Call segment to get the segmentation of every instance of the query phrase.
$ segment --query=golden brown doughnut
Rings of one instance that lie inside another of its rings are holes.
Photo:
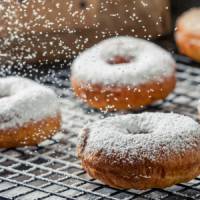
[[[198,62],[200,62],[200,22],[199,24],[200,16],[200,8],[194,8],[187,11],[181,15],[178,19],[176,23],[176,27],[177,29],[175,33],[175,39],[180,52],[188,56],[194,60]]]
[[[94,178],[98,179],[112,187],[128,189],[129,188],[141,189],[156,188],[164,188],[179,183],[188,181],[194,178],[200,174],[200,125],[189,117],[171,113],[143,113],[133,115],[133,114],[110,117],[104,119],[85,126],[80,135],[77,147],[78,157],[81,159],[83,168]]]
[[[8,77],[6,78],[1,78],[0,81],[0,148],[8,148],[13,147],[35,145],[48,138],[55,134],[60,128],[61,122],[61,113],[60,115],[58,100],[55,93],[51,90],[32,81],[24,78],[16,77]]]
[[[175,69],[175,62],[168,52],[150,42],[130,37],[118,37],[114,38],[108,39],[85,51],[77,57],[72,65],[72,72],[71,81],[72,87],[76,95],[85,101],[89,105],[94,108],[106,110],[118,110],[137,109],[149,105],[158,100],[161,100],[167,97],[170,92],[174,89],[176,84]]]
[[[60,128],[61,121],[61,117],[62,116],[58,115],[54,117],[49,117],[45,119],[36,122],[32,122],[26,123],[21,127],[17,128],[12,128],[8,129],[0,130],[0,147],[3,148],[7,148],[23,146],[32,146],[38,144],[54,135]]]
[[[176,83],[176,79],[175,74],[171,77],[163,78],[163,81],[157,82],[152,82],[154,81],[148,83],[142,84],[136,87],[122,87],[118,86],[112,87],[105,87],[101,85],[89,84],[87,87],[85,83],[80,83],[75,79],[71,78],[72,85],[76,95],[80,97],[92,107],[94,108],[103,109],[105,108],[109,110],[121,110],[134,109],[136,110],[141,108],[144,106],[149,105],[153,102],[157,100],[161,100],[166,98],[171,91],[175,88]]]

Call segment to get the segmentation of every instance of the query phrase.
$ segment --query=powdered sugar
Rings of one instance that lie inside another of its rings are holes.
[[[56,95],[52,90],[41,85],[33,81],[24,78],[16,77],[9,77],[5,78],[1,78],[0,81],[0,129],[10,128],[20,126],[27,122],[34,121],[38,121],[46,117],[54,117],[59,111],[59,106],[58,101]]]
[[[146,159],[151,160],[155,160],[161,153],[161,157],[170,158],[171,153],[177,153],[181,155],[186,150],[192,148],[199,148],[200,134],[200,125],[192,119],[188,117],[177,114],[169,113],[143,113],[141,114],[130,114],[106,118],[85,126],[84,130],[88,129],[88,135],[84,151],[84,155],[90,155],[96,152],[104,152],[108,157],[112,157],[113,152],[117,153],[120,160],[121,157],[123,161],[129,160],[129,162],[140,159],[142,160]],[[82,144],[85,133],[83,130],[78,141]]]
[[[195,35],[199,36],[200,32],[200,22],[199,24],[200,16],[200,8],[193,8],[183,13],[181,17],[179,17],[178,22],[177,24],[179,28],[184,29],[185,33],[187,34],[188,32],[194,35]]]
[[[85,51],[77,57],[72,66],[72,77],[80,81],[92,83],[100,83],[105,85],[109,84],[130,85],[134,86],[140,84],[150,81],[154,80],[158,81],[167,76],[171,76],[174,72],[175,63],[173,59],[169,53],[163,49],[156,45],[150,42],[140,39],[129,37],[123,36],[111,38],[101,42],[95,46]],[[129,63],[119,64],[114,64],[112,65],[107,62],[110,59],[115,56],[127,56],[132,58]]]

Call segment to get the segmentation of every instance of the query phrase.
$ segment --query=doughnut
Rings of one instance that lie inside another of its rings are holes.
[[[189,117],[171,113],[149,113],[145,112],[140,114],[133,114],[121,115],[113,117],[109,117],[86,125],[82,130],[78,139],[77,152],[78,156],[81,160],[83,167],[90,176],[101,181],[110,186],[116,188],[128,189],[131,188],[138,189],[161,188],[167,187],[179,183],[189,181],[200,174],[200,125]]]
[[[7,77],[3,78],[0,78],[0,148],[6,148],[24,146],[30,146],[35,145],[50,137],[56,133],[60,129],[61,118],[59,108],[58,100],[55,93],[50,89],[35,82],[25,78],[17,77]]]
[[[180,52],[186,55],[194,60],[198,62],[200,62],[200,22],[199,24],[200,16],[200,8],[192,8],[181,15],[178,19],[176,23],[176,28],[175,37],[176,43],[178,47]]]
[[[126,36],[120,36],[118,37],[110,38],[82,52],[74,61],[72,65],[71,76],[71,84],[75,94],[89,104],[93,108],[111,111],[124,110],[130,110],[128,109],[136,110],[148,105],[157,100],[162,100],[174,89],[176,81],[175,74],[175,63],[170,54],[158,46],[150,42],[144,40]]]

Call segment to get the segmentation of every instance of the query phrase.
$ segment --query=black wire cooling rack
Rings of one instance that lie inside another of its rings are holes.
[[[0,149],[0,199],[33,200],[31,199],[54,200],[74,199],[83,200],[111,200],[124,199],[128,200],[132,199],[137,200],[156,200],[160,199],[169,200],[195,200],[200,199],[200,176],[186,183],[182,183],[165,189],[154,189],[142,191],[132,189],[128,190],[118,190],[107,186],[89,177],[80,166],[80,162],[76,157],[76,147],[77,135],[81,127],[89,121],[93,121],[99,118],[105,117],[106,114],[90,109],[73,96],[68,78],[69,74],[69,69],[57,71],[54,77],[48,76],[42,79],[45,83],[53,87],[60,97],[60,102],[63,120],[62,131],[49,140],[47,140],[36,147],[9,149]],[[175,57],[178,63],[177,68],[177,86],[175,90],[165,101],[161,101],[145,109],[147,111],[152,111],[175,112],[187,115],[197,120],[197,103],[200,96],[200,68],[188,58],[175,54]]]

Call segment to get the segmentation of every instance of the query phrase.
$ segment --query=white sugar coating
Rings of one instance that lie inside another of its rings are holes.
[[[142,159],[155,160],[158,155],[162,152],[163,156],[170,158],[171,152],[180,154],[191,148],[199,148],[200,134],[200,125],[192,119],[186,116],[172,113],[150,113],[147,112],[139,114],[131,114],[105,118],[105,119],[94,122],[85,126],[82,131],[79,138],[79,143],[84,146],[84,142],[86,142],[84,151],[84,155],[90,155],[96,152],[104,152],[108,157],[112,156],[113,152],[117,153],[120,158],[124,159],[124,156],[130,162],[136,159]],[[87,141],[84,140],[85,130],[88,130]]]
[[[156,45],[152,43],[145,40],[126,36],[121,36],[107,39],[92,47],[86,50],[78,56],[75,60],[72,65],[72,77],[80,81],[88,83],[110,85],[108,84],[126,85],[130,85],[135,86],[144,83],[148,81],[158,81],[170,76],[172,76],[175,70],[175,62],[171,55],[167,51]],[[115,56],[127,56],[132,58],[129,63],[117,64],[109,64],[107,61]]]
[[[181,15],[182,16],[178,18],[178,23],[176,24],[180,25],[180,28],[190,32],[190,33],[199,35],[200,33],[200,22],[199,24],[200,16],[200,8],[193,8],[185,12]]]
[[[24,123],[29,122],[33,122],[41,120],[46,117],[54,117],[58,114],[59,110],[59,105],[58,100],[56,94],[52,90],[33,81],[25,78],[15,77],[8,77],[6,78],[0,78],[0,129],[12,128],[17,127],[24,125]]]

